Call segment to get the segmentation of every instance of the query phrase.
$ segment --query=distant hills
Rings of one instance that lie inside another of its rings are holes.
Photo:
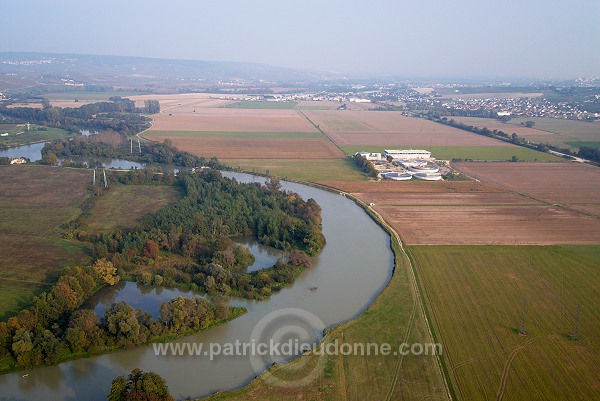
[[[227,92],[235,92],[237,88],[246,91],[253,88],[260,89],[281,85],[292,87],[296,84],[306,85],[310,83],[339,78],[331,74],[279,67],[256,63],[182,60],[116,56],[39,53],[6,53],[0,53],[0,92],[10,93],[24,91],[35,87],[39,91],[44,92],[59,91],[119,89],[130,91],[142,91],[163,92],[203,90],[218,87]]]

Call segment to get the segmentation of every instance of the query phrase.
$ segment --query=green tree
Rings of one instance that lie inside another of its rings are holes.
[[[123,376],[119,376],[113,380],[110,393],[107,397],[109,401],[173,401],[173,397],[170,395],[167,384],[162,377],[153,372],[144,372],[139,369],[134,369],[127,377]]]

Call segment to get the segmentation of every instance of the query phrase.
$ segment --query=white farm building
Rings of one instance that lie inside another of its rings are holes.
[[[403,149],[405,150],[384,150],[384,157],[386,158],[390,157],[395,160],[400,160],[423,159],[429,159],[431,156],[431,152],[424,150]]]

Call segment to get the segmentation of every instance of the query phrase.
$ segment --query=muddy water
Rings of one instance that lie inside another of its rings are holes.
[[[284,188],[297,192],[305,198],[314,198],[323,208],[323,230],[328,242],[321,254],[314,258],[313,267],[302,274],[293,284],[265,301],[234,300],[233,304],[246,307],[249,313],[228,323],[176,341],[180,343],[190,342],[207,344],[211,343],[220,344],[249,341],[256,325],[266,314],[286,308],[296,308],[312,313],[327,326],[332,326],[359,315],[383,288],[391,276],[393,261],[388,235],[351,201],[340,195],[293,183],[284,183]],[[264,362],[262,366],[255,367],[248,356],[220,356],[211,360],[206,356],[156,356],[152,346],[64,363],[58,366],[40,368],[29,371],[27,377],[21,377],[25,372],[0,376],[0,398],[14,400],[105,400],[112,380],[118,375],[125,374],[135,368],[155,371],[165,379],[175,399],[183,399],[188,396],[196,397],[224,389],[233,389],[245,385],[270,363]],[[162,298],[163,291],[160,295],[155,291],[147,291],[148,302],[139,297],[139,306],[157,302],[156,298]],[[236,175],[239,181],[253,180],[252,175]],[[107,298],[116,296],[108,293]]]

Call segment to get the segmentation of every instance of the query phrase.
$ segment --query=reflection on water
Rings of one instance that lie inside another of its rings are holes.
[[[282,255],[282,251],[272,247],[260,244],[256,238],[252,237],[234,237],[234,241],[249,249],[255,259],[254,263],[247,268],[247,273],[274,266],[277,261]]]
[[[33,162],[41,160],[41,149],[44,147],[45,143],[35,143],[37,144],[25,145],[11,148],[4,150],[0,150],[0,157],[6,157],[13,158],[24,157],[29,159]]]

